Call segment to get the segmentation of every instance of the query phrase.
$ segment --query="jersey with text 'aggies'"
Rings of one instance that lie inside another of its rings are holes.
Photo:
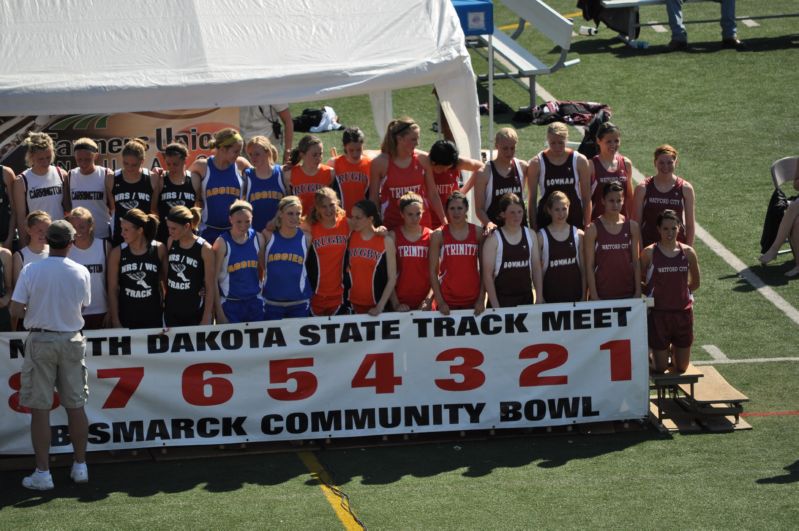
[[[334,169],[335,177],[333,181],[333,187],[341,201],[341,205],[349,218],[352,215],[351,210],[355,203],[368,197],[368,193],[371,159],[363,155],[358,162],[353,164],[343,154],[334,159]]]
[[[375,234],[368,240],[364,240],[360,232],[354,232],[350,237],[348,249],[348,273],[350,290],[349,295],[350,301],[356,308],[365,309],[373,307],[382,296],[387,282],[387,266],[385,254],[385,238]]]
[[[546,226],[538,232],[542,235],[543,293],[544,301],[548,303],[561,302],[575,302],[583,299],[583,282],[580,267],[581,258],[579,251],[580,236],[576,227],[570,227],[569,234],[565,241],[556,240]]]
[[[159,327],[163,325],[160,284],[161,272],[161,263],[159,259],[155,242],[151,242],[142,255],[134,255],[127,244],[123,243],[120,248],[119,295],[119,317],[123,326],[127,328],[148,328]]]
[[[245,170],[245,177],[247,181],[247,192],[245,200],[253,206],[253,216],[252,227],[257,231],[262,231],[270,221],[275,218],[280,200],[287,194],[283,179],[283,174],[281,166],[277,164],[273,166],[271,175],[265,179],[258,177],[255,168],[249,168]]]
[[[657,230],[657,217],[663,210],[670,209],[675,211],[682,222],[678,233],[677,240],[684,243],[686,242],[684,223],[684,179],[677,177],[672,187],[666,192],[661,192],[656,188],[653,177],[648,177],[645,181],[645,193],[642,218],[641,222],[642,246],[646,247],[660,240],[660,236]]]
[[[197,237],[188,249],[184,249],[177,240],[173,241],[171,246],[168,250],[167,290],[165,300],[165,319],[167,326],[189,326],[199,324],[202,316],[204,298],[202,294],[205,287],[205,266],[202,256],[202,252],[205,241],[202,237]]]
[[[214,165],[215,157],[211,156],[207,159],[206,172],[201,182],[201,191],[204,198],[204,206],[200,228],[200,232],[204,231],[207,226],[218,229],[225,229],[230,227],[229,214],[229,209],[234,201],[241,198],[242,194],[243,180],[235,162],[222,171]]]
[[[500,307],[512,307],[520,305],[530,304],[534,303],[533,294],[531,252],[532,247],[535,243],[530,230],[526,227],[522,227],[522,234],[519,242],[512,244],[507,239],[503,228],[496,230],[493,235],[497,240],[497,251],[494,269],[494,283],[497,297]]]
[[[549,224],[550,220],[545,208],[547,200],[554,191],[561,191],[569,198],[570,204],[569,208],[568,223],[581,229],[583,228],[583,210],[577,166],[577,158],[574,150],[570,150],[564,163],[560,165],[553,164],[542,150],[538,155],[540,161],[539,188],[539,200],[537,208],[537,227],[543,227]]]
[[[406,304],[411,309],[418,309],[430,291],[429,258],[430,239],[432,232],[428,227],[422,227],[422,233],[417,240],[411,241],[405,236],[401,227],[395,231],[397,266],[398,276],[395,291],[400,304]]]
[[[228,230],[220,235],[226,246],[226,251],[220,269],[220,274],[218,279],[220,295],[223,303],[225,299],[236,300],[247,300],[259,295],[261,291],[261,283],[258,268],[258,258],[260,247],[256,231],[250,228],[247,233],[246,239],[241,243],[236,242]]]
[[[265,275],[263,295],[267,301],[288,302],[294,302],[307,301],[311,295],[311,288],[307,278],[305,264],[308,252],[308,243],[305,233],[301,230],[296,230],[295,234],[289,238],[284,237],[279,230],[273,233],[265,248]]]
[[[455,239],[451,233],[450,225],[445,225],[442,230],[442,242],[440,254],[439,279],[443,299],[451,309],[468,308],[473,307],[479,295],[481,283],[478,261],[478,243],[476,226],[469,223],[467,236],[461,241]]]
[[[625,220],[618,233],[614,235],[608,232],[601,218],[595,222],[596,230],[594,271],[597,293],[600,299],[619,299],[632,297],[635,293],[635,277],[633,264],[632,237],[629,220]]]

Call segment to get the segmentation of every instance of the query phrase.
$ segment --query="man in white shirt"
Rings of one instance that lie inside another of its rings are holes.
[[[283,164],[288,162],[292,148],[294,127],[288,104],[273,104],[240,108],[240,132],[246,141],[257,135],[265,136],[280,150],[283,143]]]
[[[74,452],[74,460],[70,476],[77,484],[89,481],[85,459],[88,434],[88,421],[84,409],[88,396],[87,373],[85,365],[85,339],[81,331],[84,325],[81,310],[90,303],[91,291],[89,270],[66,257],[74,241],[75,229],[66,220],[56,220],[49,226],[46,236],[50,249],[49,257],[41,261],[29,264],[23,268],[13,294],[10,309],[12,317],[24,318],[24,325],[30,331],[24,346],[25,354],[21,379],[20,400],[21,405],[31,408],[31,433],[36,462],[36,470],[22,481],[24,487],[36,490],[51,490],[54,485],[49,469],[50,417],[54,386],[58,390],[60,402],[66,409],[70,436]]]

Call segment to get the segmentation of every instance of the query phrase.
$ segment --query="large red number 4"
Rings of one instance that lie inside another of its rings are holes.
[[[120,368],[97,369],[97,379],[118,378],[118,381],[111,391],[102,407],[103,409],[124,408],[140,384],[144,376],[144,367],[126,367]]]
[[[481,351],[470,348],[454,348],[443,351],[436,357],[436,361],[453,361],[460,358],[462,363],[455,365],[450,365],[449,370],[450,374],[455,375],[459,375],[463,378],[459,381],[453,378],[447,379],[436,379],[435,384],[441,389],[448,391],[464,391],[476,389],[482,385],[485,381],[485,375],[481,370],[477,369],[484,361],[484,356]]]
[[[532,364],[524,369],[520,375],[519,380],[520,387],[552,385],[564,385],[568,383],[568,377],[565,375],[540,376],[541,373],[561,366],[568,360],[568,352],[566,348],[557,344],[537,344],[523,348],[519,355],[520,359],[537,359],[541,353],[546,353],[546,357],[540,361]]]
[[[610,369],[611,381],[626,381],[632,379],[631,343],[628,338],[623,340],[611,340],[600,345],[601,350],[610,350]]]
[[[314,358],[298,358],[294,359],[272,360],[269,363],[270,384],[283,383],[287,383],[293,379],[296,383],[296,390],[290,391],[288,387],[276,388],[268,388],[267,392],[270,397],[276,400],[286,401],[301,400],[309,397],[313,395],[318,387],[318,383],[315,375],[309,371],[295,370],[290,370],[302,367],[312,367],[314,364]]]
[[[224,377],[212,377],[206,378],[206,373],[209,372],[214,375],[225,374],[232,374],[233,370],[229,365],[220,363],[201,363],[188,366],[183,372],[182,379],[182,394],[187,403],[198,406],[209,406],[218,405],[226,402],[233,396],[234,390],[232,383]],[[206,395],[206,387],[209,392]]]
[[[351,384],[351,388],[374,387],[377,394],[393,393],[396,386],[402,385],[402,377],[394,374],[394,353],[377,353],[366,355],[353,378]],[[374,367],[374,377],[369,375]]]

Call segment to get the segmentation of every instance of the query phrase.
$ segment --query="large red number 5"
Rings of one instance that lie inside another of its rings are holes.
[[[402,377],[394,374],[394,353],[377,353],[366,355],[353,378],[351,384],[351,388],[374,387],[377,394],[393,393],[395,386],[402,385]],[[374,366],[374,376],[370,377],[369,374]]]
[[[187,403],[198,406],[209,406],[218,405],[226,402],[233,396],[234,390],[232,383],[227,379],[219,377],[213,377],[205,378],[207,371],[214,375],[223,374],[232,374],[233,370],[229,365],[220,363],[201,363],[188,366],[183,372],[182,379],[182,394]],[[205,394],[207,386],[209,393]]]
[[[632,379],[631,343],[628,338],[623,340],[611,340],[600,345],[601,350],[610,350],[610,369],[611,381],[626,381]]]
[[[267,388],[268,395],[274,399],[284,401],[301,400],[309,397],[313,395],[318,387],[318,383],[315,375],[308,371],[297,370],[291,371],[291,369],[303,367],[313,367],[314,363],[314,358],[298,358],[294,359],[272,360],[269,363],[270,384],[283,383],[287,383],[293,379],[296,383],[296,390],[290,391],[287,387],[279,388]]]
[[[485,381],[485,375],[481,370],[477,369],[484,361],[484,356],[481,351],[470,348],[454,348],[443,351],[436,357],[436,361],[453,361],[460,358],[462,363],[449,366],[449,372],[453,375],[459,375],[463,378],[459,381],[453,378],[447,379],[436,379],[435,384],[441,389],[448,391],[464,391],[476,389],[482,385]]]
[[[547,355],[544,359],[525,368],[520,375],[519,380],[520,387],[552,385],[564,385],[568,383],[568,377],[565,375],[540,376],[541,373],[561,366],[568,360],[568,352],[566,348],[557,344],[537,344],[523,348],[519,355],[520,359],[537,359],[541,353],[546,353]]]
[[[97,369],[97,379],[118,378],[118,380],[102,407],[103,409],[124,408],[138,387],[144,376],[144,367],[126,367],[120,368]]]

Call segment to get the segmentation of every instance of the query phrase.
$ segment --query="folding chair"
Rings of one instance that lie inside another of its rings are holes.
[[[772,180],[775,188],[780,188],[785,182],[793,182],[799,162],[799,156],[790,156],[779,159],[772,164],[771,167]],[[782,254],[790,252],[792,251],[789,249],[781,249],[778,254]]]

